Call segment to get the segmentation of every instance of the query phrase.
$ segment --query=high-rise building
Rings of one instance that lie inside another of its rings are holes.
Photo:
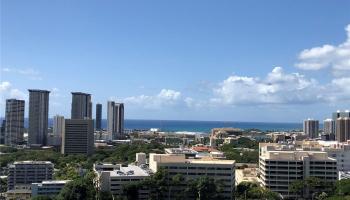
[[[336,120],[336,140],[339,142],[344,142],[348,140],[350,140],[350,118],[346,117],[341,117]]]
[[[49,95],[50,91],[42,90],[37,90],[29,89],[29,121],[28,140],[28,144],[31,145],[46,145],[47,143],[48,123],[49,101]]]
[[[310,177],[316,177],[326,182],[331,185],[338,180],[337,160],[328,156],[327,152],[295,150],[290,148],[286,145],[280,145],[276,143],[259,143],[259,178],[261,183],[264,187],[268,188],[274,192],[280,193],[283,197],[288,199],[301,197],[299,193],[293,193],[290,189],[290,185],[297,180],[304,180]],[[303,197],[311,200],[311,195],[314,191],[304,190]]]
[[[23,100],[11,99],[7,99],[6,101],[5,124],[5,136],[4,140],[5,144],[9,145],[13,145],[22,144],[24,141],[23,137],[24,127],[24,115],[25,101]]]
[[[63,116],[56,115],[55,117],[54,115],[53,122],[53,135],[55,136],[62,137],[64,130],[65,125],[65,121],[63,120],[65,120]]]
[[[324,134],[334,134],[334,129],[335,131],[333,120],[331,119],[328,119],[324,120],[323,124],[323,128]]]
[[[71,119],[92,119],[92,108],[91,95],[86,93],[76,92],[72,92]]]
[[[5,126],[6,120],[2,120],[1,126],[0,129],[0,144],[5,144]]]
[[[8,190],[11,190],[15,188],[15,186],[22,185],[20,186],[25,186],[25,185],[29,186],[33,183],[36,183],[41,182],[45,180],[52,180],[54,169],[54,164],[48,161],[20,161],[16,162],[12,163],[14,164],[9,165],[9,169],[8,178],[7,182]]]
[[[122,103],[116,103],[112,101],[108,101],[107,104],[107,131],[109,135],[110,139],[115,139],[121,137],[124,132],[124,104]]]
[[[350,118],[350,111],[348,110],[343,111],[337,110],[337,111],[332,113],[333,124],[334,128],[334,134],[336,133],[336,129],[337,129],[336,123],[337,119],[342,117],[346,117]]]
[[[96,122],[96,130],[101,130],[102,114],[102,104],[98,104],[100,103],[96,104],[96,120],[95,118]]]
[[[318,120],[308,119],[304,121],[303,128],[304,133],[310,138],[316,138],[320,135],[318,135],[319,129],[319,122]]]
[[[335,124],[333,119],[325,119],[323,122],[323,135],[320,137],[323,138],[325,140],[335,140]]]
[[[93,153],[94,149],[94,131],[93,120],[91,119],[66,119],[65,122],[65,129],[64,133],[62,137],[62,148],[61,150],[62,154],[83,154],[90,155]]]

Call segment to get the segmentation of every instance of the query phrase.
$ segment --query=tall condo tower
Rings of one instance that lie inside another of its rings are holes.
[[[304,133],[310,137],[308,138],[316,138],[320,135],[318,135],[319,129],[319,122],[318,120],[308,119],[304,121],[303,128]]]
[[[345,141],[350,140],[350,118],[346,117],[341,117],[336,120],[336,140],[339,142],[347,142]]]
[[[76,92],[72,92],[71,119],[92,119],[92,108],[91,95],[86,93]]]
[[[96,130],[101,130],[102,113],[102,104],[98,104],[100,103],[96,104]]]
[[[53,124],[53,135],[58,137],[62,137],[64,130],[65,124],[65,120],[63,116],[56,115],[55,117],[54,115]]]
[[[49,104],[49,95],[50,91],[42,90],[29,89],[29,122],[28,141],[29,145],[47,145],[48,120]]]
[[[107,131],[109,135],[109,139],[115,139],[121,136],[124,132],[124,104],[122,103],[117,103],[113,101],[108,101],[107,104]]]
[[[12,146],[15,145],[20,144],[24,141],[23,137],[24,127],[24,117],[25,101],[23,100],[11,99],[7,99],[6,101],[5,122],[5,135],[4,140],[5,144]]]
[[[325,119],[323,122],[323,128],[324,134],[333,134],[335,133],[334,120],[332,119]]]

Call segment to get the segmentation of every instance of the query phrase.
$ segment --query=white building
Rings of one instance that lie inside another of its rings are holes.
[[[53,135],[60,137],[62,137],[65,127],[65,121],[63,116],[56,115],[55,117],[54,115],[53,122]]]
[[[43,181],[40,183],[32,183],[31,186],[31,195],[32,197],[39,196],[50,196],[52,197],[58,195],[63,188],[70,180],[52,180],[50,181]]]
[[[228,160],[216,159],[211,157],[207,157],[198,159],[187,159],[185,154],[157,154],[151,153],[149,156],[149,167],[153,172],[157,172],[160,168],[164,168],[168,173],[168,179],[178,174],[182,174],[186,180],[196,179],[201,177],[206,176],[215,180],[221,180],[224,186],[222,194],[224,197],[224,199],[232,199],[235,185],[235,160]],[[184,192],[180,185],[179,188],[173,188],[173,191]]]
[[[350,139],[349,141],[342,143],[340,143],[336,141],[309,141],[299,142],[301,143],[297,145],[301,147],[302,150],[308,151],[306,150],[317,151],[323,151],[328,153],[328,156],[337,160],[337,167],[339,171],[350,171]]]
[[[149,172],[147,168],[143,168],[139,166],[132,165],[124,166],[121,164],[115,164],[103,163],[101,164],[94,164],[94,171],[96,175],[95,184],[100,191],[110,191],[114,195],[121,195],[123,192],[123,186],[133,182],[138,182],[143,180],[150,176]],[[145,190],[140,190],[138,199],[142,200],[143,199],[148,199],[149,195],[149,191]]]
[[[295,150],[293,146],[291,147],[287,145],[282,145],[274,143],[259,143],[259,169],[260,181],[263,186],[273,191],[281,194],[285,198],[294,198],[298,195],[290,192],[289,188],[292,183],[297,180],[303,180],[309,177],[316,177],[327,182],[334,182],[338,179],[337,160],[329,157],[326,152],[316,151],[309,151]],[[304,191],[305,197],[309,197],[308,191]]]
[[[334,134],[335,132],[334,120],[330,119],[325,119],[323,122],[323,128],[324,134]]]

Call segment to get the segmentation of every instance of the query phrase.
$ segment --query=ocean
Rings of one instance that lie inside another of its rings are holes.
[[[209,133],[212,128],[231,127],[243,129],[258,129],[264,131],[279,131],[298,130],[302,130],[302,123],[283,123],[261,122],[243,122],[221,121],[199,121],[177,120],[147,120],[125,119],[125,129],[143,129],[158,128],[162,131],[176,132],[180,132],[184,131],[189,132],[200,132]],[[107,128],[107,120],[103,118],[102,123],[102,128]],[[53,123],[53,119],[49,118],[49,127],[52,127]],[[25,122],[25,127],[28,127],[28,120],[26,117]],[[322,126],[320,123],[320,129]]]

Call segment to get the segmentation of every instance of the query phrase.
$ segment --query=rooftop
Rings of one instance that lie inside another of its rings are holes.
[[[38,92],[45,93],[49,93],[51,92],[47,90],[33,89],[28,89],[29,92]]]
[[[48,161],[16,161],[12,164],[18,165],[19,164],[54,164],[52,162]]]
[[[92,95],[88,93],[78,92],[71,92],[71,94],[76,95],[88,95],[86,96]]]
[[[149,176],[149,171],[147,167],[132,165],[124,166],[120,164],[103,163],[101,164],[95,164],[94,169],[99,172],[110,172],[110,176]]]

